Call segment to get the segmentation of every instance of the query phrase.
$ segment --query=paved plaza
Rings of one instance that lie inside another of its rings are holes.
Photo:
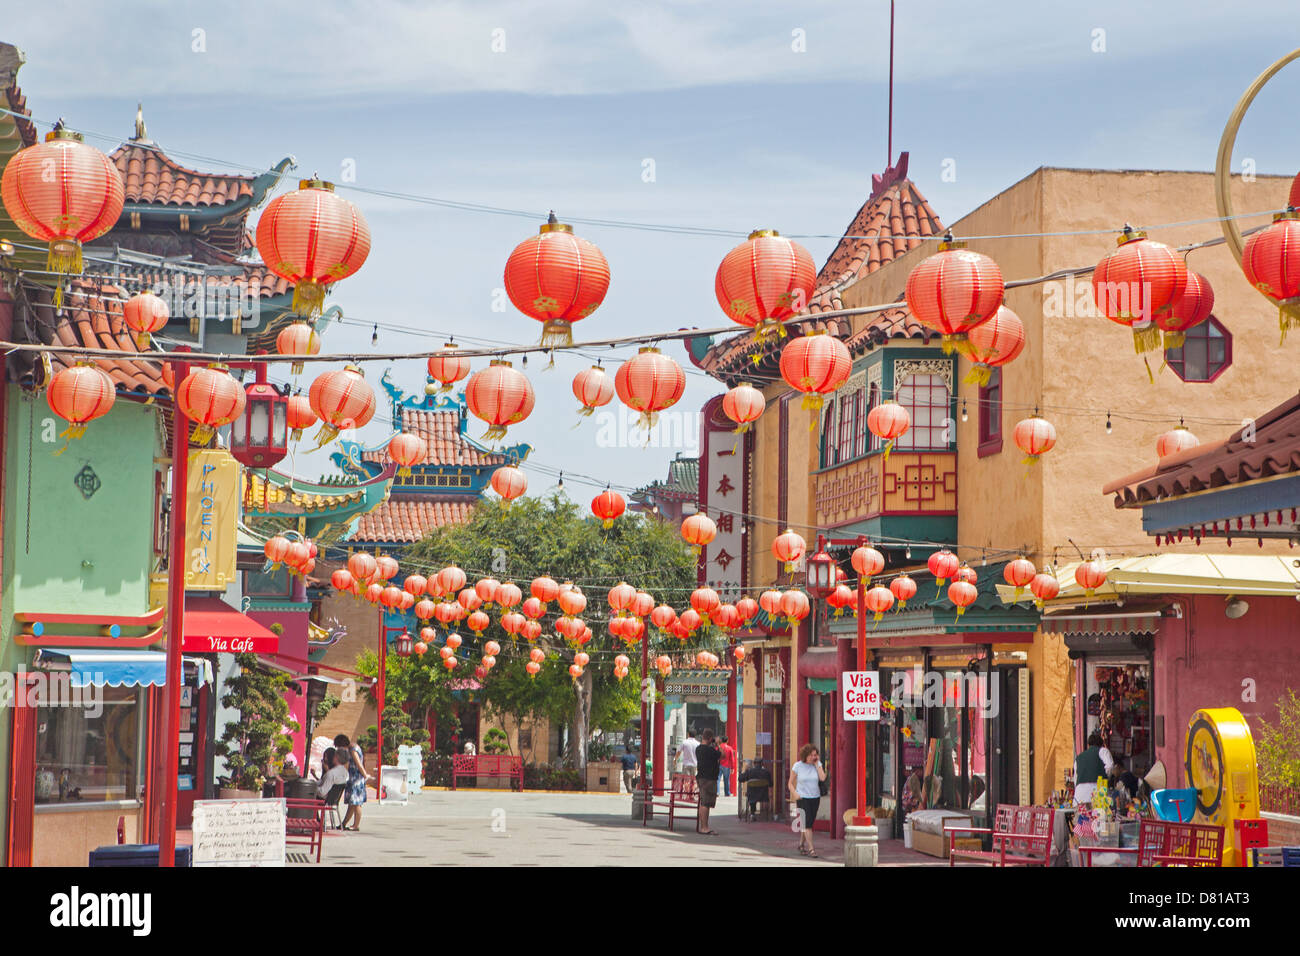
[[[674,832],[668,832],[665,816],[657,816],[647,828],[630,818],[631,799],[627,794],[545,793],[467,790],[426,790],[415,794],[407,805],[366,803],[361,832],[330,832],[327,836],[321,865],[346,866],[512,865],[516,866],[842,866],[841,844],[818,832],[815,838],[820,859],[803,858],[796,849],[798,839],[788,825],[773,822],[745,823],[737,819],[733,801],[723,799],[711,822],[718,836],[695,834],[693,816],[678,817]],[[881,854],[883,865],[944,865],[942,861],[903,849],[899,841],[884,841]],[[289,863],[307,866],[302,846],[290,846]]]

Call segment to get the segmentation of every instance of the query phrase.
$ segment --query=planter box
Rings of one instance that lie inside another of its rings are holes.
[[[260,799],[261,795],[260,791],[248,791],[236,789],[224,788],[219,788],[219,799],[238,799],[243,800],[256,799]]]
[[[588,763],[586,767],[586,791],[591,792],[600,792],[617,793],[621,792],[621,764],[616,762],[597,761]]]

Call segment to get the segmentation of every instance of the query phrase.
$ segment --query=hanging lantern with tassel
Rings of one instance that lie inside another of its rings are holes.
[[[573,234],[572,227],[558,221],[553,211],[538,234],[523,241],[512,251],[505,266],[504,283],[507,295],[518,310],[544,324],[541,342],[542,346],[567,346],[573,343],[572,324],[592,314],[602,303],[610,282],[610,270],[604,255],[596,245]]]

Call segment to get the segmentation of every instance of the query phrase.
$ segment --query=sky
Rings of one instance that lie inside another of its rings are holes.
[[[18,78],[39,127],[61,117],[105,151],[131,136],[137,103],[142,103],[150,137],[176,161],[195,168],[248,173],[293,155],[298,165],[281,189],[314,172],[334,181],[370,222],[373,246],[364,268],[332,291],[346,319],[324,332],[326,352],[370,352],[375,323],[380,324],[377,352],[428,351],[452,335],[465,344],[536,342],[541,326],[500,301],[504,260],[554,209],[559,216],[703,227],[735,235],[685,235],[655,230],[578,225],[576,232],[601,246],[613,277],[603,306],[575,328],[579,341],[728,324],[712,293],[717,262],[754,227],[797,235],[821,265],[887,165],[889,5],[885,0],[846,2],[429,2],[161,2],[72,3],[49,0],[7,11],[0,37],[27,54]],[[945,223],[956,220],[1041,166],[1212,170],[1222,127],[1242,90],[1274,60],[1300,44],[1293,3],[1258,0],[1245,17],[1233,5],[1097,0],[1084,6],[1008,0],[985,4],[940,1],[897,5],[893,151],[910,150],[910,176]],[[538,408],[507,440],[531,442],[530,493],[545,492],[564,468],[566,492],[581,502],[608,483],[627,490],[664,477],[674,454],[697,454],[698,410],[721,386],[691,366],[681,344],[663,346],[687,371],[687,387],[666,440],[649,446],[621,418],[579,420],[570,386],[572,375],[598,357],[612,370],[633,348],[528,361]],[[1300,133],[1291,121],[1300,87],[1300,65],[1281,73],[1256,100],[1239,134],[1234,164],[1250,158],[1260,173],[1293,174],[1300,165]],[[424,389],[424,362],[390,362],[393,380],[414,394]],[[375,192],[467,202],[520,211],[522,216],[458,210]],[[324,453],[298,454],[291,466],[306,478],[330,470]],[[360,437],[379,444],[393,431],[383,410]],[[366,375],[375,384],[388,364],[370,363]],[[1213,216],[1213,209],[1188,208],[1186,219]]]

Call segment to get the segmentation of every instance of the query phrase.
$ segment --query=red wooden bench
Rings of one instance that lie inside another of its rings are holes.
[[[315,862],[320,863],[325,829],[324,820],[328,807],[324,800],[299,798],[286,798],[285,840],[286,844],[307,844],[309,857],[314,848],[316,855]]]
[[[668,828],[673,831],[676,808],[690,808],[696,810],[696,827],[697,833],[699,828],[698,817],[698,791],[696,777],[688,773],[672,773],[670,788],[658,795],[667,799],[655,799],[654,796],[643,805],[643,827],[647,824],[654,806],[668,809]]]
[[[1110,853],[1124,855],[1136,855],[1138,867],[1169,866],[1218,867],[1222,865],[1224,830],[1222,826],[1157,820],[1153,818],[1141,818],[1139,826],[1138,847],[1079,847],[1085,866],[1091,867],[1093,855],[1097,853]]]
[[[958,857],[988,864],[996,867],[1017,866],[1047,866],[1049,862],[1055,810],[1049,807],[1005,805],[998,804],[993,828],[961,827],[943,827],[949,842],[949,862],[952,867]],[[956,841],[961,834],[989,834],[991,838],[991,850],[957,848]]]
[[[452,755],[452,790],[457,789],[457,778],[462,777],[477,777],[482,776],[508,779],[512,781],[512,789],[524,790],[522,757],[506,755]]]

